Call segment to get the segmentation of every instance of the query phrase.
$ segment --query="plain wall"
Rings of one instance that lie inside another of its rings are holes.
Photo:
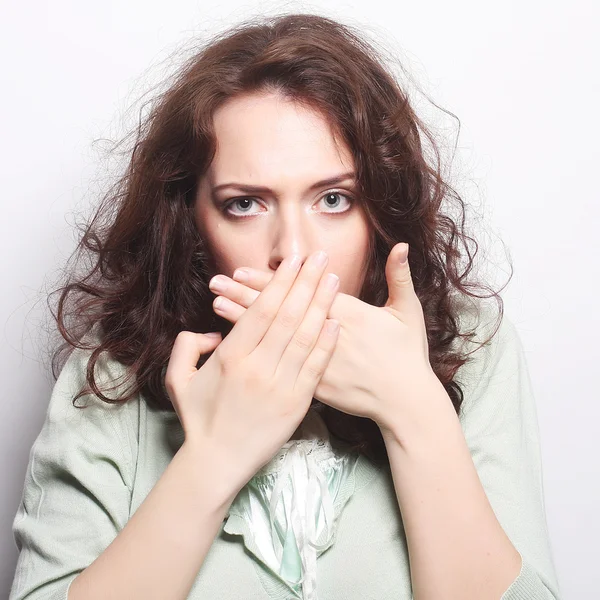
[[[536,396],[542,441],[547,517],[560,584],[565,600],[596,597],[600,588],[598,540],[600,536],[599,395],[597,388],[599,318],[597,308],[600,249],[597,231],[600,201],[597,182],[599,81],[598,3],[575,0],[571,3],[535,0],[494,4],[467,0],[406,3],[387,1],[315,3],[260,3],[135,0],[90,3],[71,0],[4,4],[0,40],[3,81],[1,99],[2,139],[1,295],[0,299],[2,392],[0,446],[2,481],[0,500],[0,590],[9,591],[18,554],[10,529],[21,495],[30,448],[43,422],[52,387],[46,348],[47,307],[44,295],[75,246],[75,215],[86,212],[111,175],[94,139],[119,136],[127,107],[169,72],[167,57],[194,38],[232,24],[246,14],[306,11],[339,17],[364,29],[397,54],[417,82],[437,104],[457,115],[462,123],[453,167],[455,183],[465,202],[486,214],[478,241],[488,258],[489,283],[504,283],[510,270],[503,242],[516,272],[503,294],[506,313],[516,325],[524,345]],[[447,132],[451,152],[458,126],[447,114],[423,104],[422,115]]]

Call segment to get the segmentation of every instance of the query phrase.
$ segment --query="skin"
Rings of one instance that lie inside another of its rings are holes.
[[[232,100],[215,116],[219,149],[199,192],[195,218],[217,261],[217,272],[232,278],[229,283],[230,309],[237,304],[239,316],[249,305],[243,299],[266,285],[259,273],[239,287],[232,286],[234,270],[241,266],[272,273],[287,254],[298,253],[304,259],[315,250],[324,249],[329,255],[328,271],[338,274],[341,286],[328,315],[341,323],[335,350],[314,396],[344,412],[371,418],[381,427],[408,544],[413,595],[416,600],[458,599],[463,600],[490,600],[499,598],[520,573],[522,559],[498,520],[482,486],[450,397],[431,369],[423,311],[414,288],[404,244],[395,245],[385,263],[389,297],[385,307],[373,307],[357,299],[365,273],[369,231],[365,216],[358,210],[335,216],[323,213],[317,204],[329,187],[308,192],[309,185],[321,178],[338,174],[352,165],[347,148],[337,149],[325,119],[272,95]],[[272,193],[259,195],[263,206],[250,208],[258,214],[230,222],[210,201],[210,186],[232,180],[272,187]],[[222,314],[235,322],[235,312]]]
[[[212,274],[221,273],[231,277],[236,268],[246,266],[273,273],[284,259],[294,253],[299,254],[303,262],[315,251],[324,250],[328,256],[327,272],[334,272],[340,279],[339,291],[358,297],[364,280],[371,229],[366,216],[358,202],[354,180],[348,179],[335,184],[312,186],[321,180],[354,171],[354,161],[347,146],[335,139],[329,123],[321,114],[277,95],[261,93],[232,98],[213,114],[218,148],[211,165],[199,181],[195,205],[195,221],[212,257]],[[233,186],[215,191],[215,187],[228,183],[265,187],[269,190],[252,192]]]

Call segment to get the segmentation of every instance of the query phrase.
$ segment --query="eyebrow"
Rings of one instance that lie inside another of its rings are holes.
[[[213,193],[224,188],[233,187],[243,191],[245,193],[272,193],[271,189],[265,186],[255,186],[232,182],[221,184],[212,188]],[[311,191],[317,188],[328,186],[335,185],[350,179],[356,180],[356,172],[348,172],[328,178],[319,181],[310,186],[307,190]]]

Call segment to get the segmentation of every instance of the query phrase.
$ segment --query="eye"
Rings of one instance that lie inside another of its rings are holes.
[[[331,191],[322,196],[320,200],[326,208],[334,210],[327,210],[324,212],[335,213],[343,213],[349,210],[353,203],[353,199],[349,195],[336,191]],[[255,212],[251,212],[251,208],[256,199],[249,197],[241,197],[234,199],[226,204],[223,208],[223,212],[227,215],[236,218],[244,218],[256,214]],[[345,198],[348,205],[346,208],[339,209],[340,206],[343,206],[343,202],[338,199]],[[236,212],[232,211],[232,206],[240,209]]]
[[[335,191],[331,191],[324,195],[321,199],[325,206],[329,208],[337,209],[340,205],[340,201],[337,200],[341,197],[346,198],[348,206],[352,206],[353,201],[351,197],[347,195],[340,192]],[[341,210],[334,210],[329,212],[340,213],[347,212],[350,208],[346,208]]]
[[[225,213],[231,216],[238,217],[243,216],[243,214],[252,214],[249,209],[256,200],[252,198],[241,197],[243,198],[237,198],[227,204],[223,209]],[[230,209],[233,206],[237,206],[241,208],[241,214],[239,213],[231,212]]]

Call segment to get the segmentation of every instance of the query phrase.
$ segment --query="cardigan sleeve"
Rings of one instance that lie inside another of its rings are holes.
[[[476,369],[466,369],[469,375],[457,381],[465,383],[465,395],[459,416],[463,432],[482,485],[498,520],[522,558],[521,571],[502,596],[500,600],[560,600],[560,592],[554,565],[545,512],[540,438],[535,401],[523,347],[517,331],[510,319],[504,313],[500,326],[491,341],[472,355],[483,352]],[[484,311],[490,319],[482,329],[486,334],[484,339],[477,338],[477,344],[488,338],[497,324],[491,311]]]
[[[13,536],[19,552],[9,600],[67,600],[68,588],[77,575],[100,555],[125,525],[129,517],[133,471],[132,451],[135,446],[134,421],[129,404],[108,404],[93,394],[82,396],[76,402],[77,408],[73,406],[72,399],[83,386],[90,351],[74,349],[54,385],[43,425],[30,450],[22,495],[12,526]],[[97,381],[101,390],[117,376],[116,369],[107,367],[102,354],[96,368]]]

